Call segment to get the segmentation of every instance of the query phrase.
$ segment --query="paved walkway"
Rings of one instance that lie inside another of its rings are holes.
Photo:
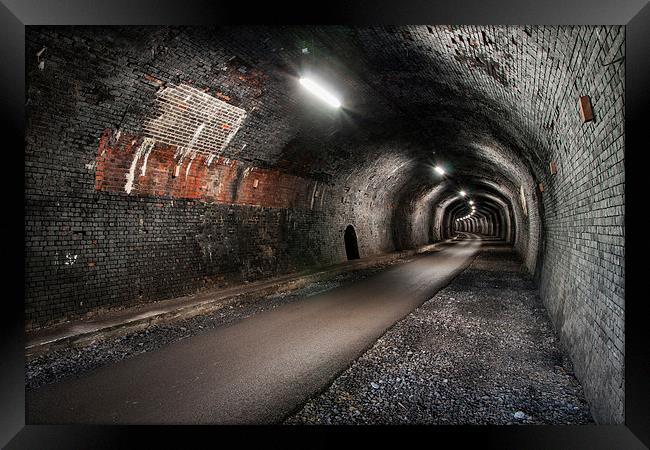
[[[278,291],[295,289],[328,279],[342,273],[347,273],[375,267],[406,257],[428,252],[443,247],[454,240],[450,240],[423,246],[416,249],[398,251],[386,254],[372,256],[329,266],[233,286],[232,287],[204,289],[199,293],[176,298],[109,310],[90,313],[86,316],[54,326],[28,331],[26,338],[26,354],[30,359],[41,354],[46,354],[56,349],[72,346],[79,347],[94,341],[132,333],[147,328],[153,324],[165,323],[212,313],[241,298],[264,296]]]
[[[80,378],[68,380],[27,393],[27,424],[95,423],[99,424],[215,424],[274,423],[280,421],[312,395],[325,387],[367,349],[392,325],[431,297],[469,264],[480,246],[480,241],[463,240],[441,246],[438,251],[423,255],[354,284],[252,316],[229,326],[212,330],[172,344],[164,348],[100,368]]]

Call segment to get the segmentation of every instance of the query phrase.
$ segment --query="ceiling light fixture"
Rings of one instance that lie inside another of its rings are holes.
[[[437,166],[436,167],[435,165],[434,170],[441,175],[444,175],[445,173],[445,172],[441,167]]]
[[[309,78],[302,77],[299,82],[308,90],[319,98],[327,103],[331,106],[337,108],[341,106],[339,99],[335,96]]]
[[[466,192],[463,190],[462,190],[458,193],[463,197],[467,196],[466,195]]]

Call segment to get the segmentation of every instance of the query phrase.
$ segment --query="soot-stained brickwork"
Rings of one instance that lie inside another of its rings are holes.
[[[624,341],[624,28],[617,26],[419,26],[377,27],[26,27],[27,119],[25,156],[26,302],[27,327],[41,327],[95,310],[178,296],[203,287],[246,281],[346,260],[343,230],[354,225],[361,257],[421,245],[452,237],[455,230],[467,229],[502,237],[512,243],[538,284],[543,301],[582,382],[596,421],[623,423]],[[159,114],[157,99],[167,87],[186,85],[246,112],[242,125],[226,146],[208,161],[201,155],[178,162],[178,147],[157,141],[137,156],[146,138],[145,125]],[[340,95],[344,107],[333,111],[301,89],[298,79],[302,73],[318,75]],[[477,205],[476,217],[462,224],[454,220],[467,214],[467,199],[458,194],[462,188]],[[586,95],[592,104],[594,119],[583,123],[578,102]],[[445,167],[445,177],[434,172],[434,165]]]

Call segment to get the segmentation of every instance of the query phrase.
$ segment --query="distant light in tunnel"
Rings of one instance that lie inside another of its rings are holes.
[[[309,78],[301,77],[300,82],[305,88],[318,97],[333,107],[337,108],[341,106],[340,101],[332,94]]]
[[[467,196],[466,195],[466,192],[463,190],[462,190],[458,193],[463,197]]]
[[[441,167],[437,166],[436,167],[435,165],[434,170],[441,175],[444,175],[445,173],[445,172]]]
[[[472,205],[474,204],[474,201],[473,200],[469,200],[469,204]]]

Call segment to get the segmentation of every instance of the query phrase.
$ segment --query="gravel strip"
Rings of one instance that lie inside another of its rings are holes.
[[[285,304],[301,300],[368,277],[392,265],[407,261],[414,256],[406,256],[393,260],[380,262],[371,267],[341,273],[329,279],[312,283],[305,287],[295,290],[288,290],[263,297],[247,297],[210,314],[199,315],[169,323],[152,325],[145,329],[126,335],[98,341],[84,347],[68,347],[54,350],[34,358],[26,363],[25,378],[26,391],[32,390],[44,385],[62,380],[69,377],[78,376],[104,365],[115,362],[139,354],[157,349],[176,341],[187,338],[218,327],[224,326],[266,310]]]
[[[446,288],[395,325],[323,392],[313,397],[297,412],[286,420],[285,424],[584,424],[593,422],[580,385],[573,373],[569,359],[563,352],[532,281],[521,269],[520,261],[513,251],[502,246],[485,244],[480,254],[469,267]]]

